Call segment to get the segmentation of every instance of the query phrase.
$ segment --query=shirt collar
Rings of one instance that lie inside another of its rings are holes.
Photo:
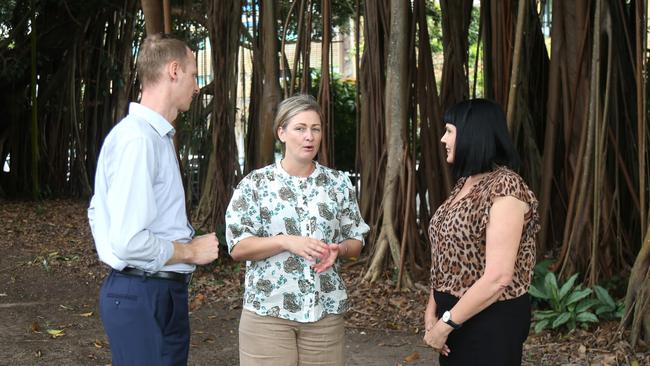
[[[136,115],[134,116],[140,117],[152,126],[158,133],[162,137],[169,134],[170,136],[174,135],[175,131],[174,127],[161,115],[153,110],[138,103],[133,103],[133,102],[129,104],[129,114]]]
[[[280,176],[286,179],[309,179],[313,177],[315,177],[320,173],[320,169],[321,165],[316,161],[313,161],[315,168],[313,172],[307,177],[303,177],[293,176],[288,173],[284,169],[281,164],[281,159],[277,160],[275,164],[276,170]]]

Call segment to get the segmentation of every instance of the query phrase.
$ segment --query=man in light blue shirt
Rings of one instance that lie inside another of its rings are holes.
[[[100,307],[101,317],[110,343],[113,365],[186,365],[189,348],[188,284],[196,265],[209,263],[218,258],[218,242],[214,233],[192,238],[195,232],[187,220],[184,193],[177,158],[173,143],[174,121],[180,111],[188,111],[194,95],[198,93],[196,59],[185,43],[179,40],[158,35],[145,38],[138,55],[137,68],[142,87],[141,103],[130,103],[128,115],[116,125],[106,137],[99,156],[95,180],[95,192],[88,210],[88,217],[100,260],[112,268],[100,291]]]

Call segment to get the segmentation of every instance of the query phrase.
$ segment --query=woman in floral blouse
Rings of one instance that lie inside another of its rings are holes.
[[[319,149],[322,128],[320,107],[312,96],[298,95],[281,102],[274,123],[277,138],[283,145],[285,153],[281,161],[252,172],[241,181],[234,193],[226,213],[226,235],[230,253],[234,260],[247,260],[243,309],[239,329],[240,365],[343,365],[343,315],[347,309],[348,301],[345,286],[339,274],[338,257],[357,257],[362,250],[363,237],[369,230],[360,215],[353,187],[348,177],[341,172],[322,166],[313,160]]]

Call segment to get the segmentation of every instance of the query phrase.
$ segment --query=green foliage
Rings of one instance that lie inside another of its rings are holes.
[[[336,169],[349,172],[354,170],[355,166],[356,128],[356,89],[354,81],[341,79],[339,75],[332,75],[330,89],[331,93],[332,115],[334,139],[334,164]],[[319,70],[312,70],[312,87],[313,93],[316,93],[320,84],[321,75]]]
[[[587,288],[583,288],[582,284],[574,285],[579,274],[575,274],[559,287],[555,274],[549,271],[544,278],[544,285],[540,288],[534,285],[531,285],[529,292],[533,297],[539,298],[547,301],[550,306],[550,310],[542,310],[534,312],[535,327],[535,331],[538,332],[548,328],[556,329],[564,326],[570,331],[574,330],[577,325],[585,326],[589,323],[597,323],[599,318],[589,310],[597,303],[594,299],[587,298],[592,294],[593,290]]]
[[[11,24],[10,22],[13,11],[16,4],[15,0],[6,0],[0,2],[0,41],[9,37],[9,32],[11,28]]]
[[[356,126],[356,102],[355,104],[356,90],[354,81],[347,81],[335,78],[332,84],[333,124],[334,124],[334,162],[337,169],[350,172],[354,170],[355,166]]]
[[[607,320],[620,319],[623,317],[625,310],[624,303],[621,301],[616,301],[612,298],[607,290],[603,287],[596,285],[594,288],[594,292],[599,302],[595,307],[595,314],[601,319]]]
[[[427,2],[426,8],[427,22],[431,48],[434,54],[443,52],[442,35],[442,12],[438,3],[432,2],[431,3]]]
[[[536,267],[529,293],[540,307],[544,306],[548,309],[535,311],[533,316],[535,323],[534,329],[537,333],[545,329],[565,329],[572,332],[577,326],[586,327],[591,323],[596,323],[600,321],[621,318],[624,312],[624,306],[622,302],[618,302],[613,299],[605,288],[597,285],[592,289],[576,283],[578,276],[577,272],[563,283],[559,285],[555,273],[547,271],[551,260],[541,262]]]

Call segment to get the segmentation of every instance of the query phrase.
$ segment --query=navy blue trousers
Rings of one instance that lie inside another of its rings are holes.
[[[128,276],[112,270],[100,289],[100,315],[109,339],[113,366],[136,365],[187,365],[190,334],[188,308],[188,296],[187,285],[169,280]]]

